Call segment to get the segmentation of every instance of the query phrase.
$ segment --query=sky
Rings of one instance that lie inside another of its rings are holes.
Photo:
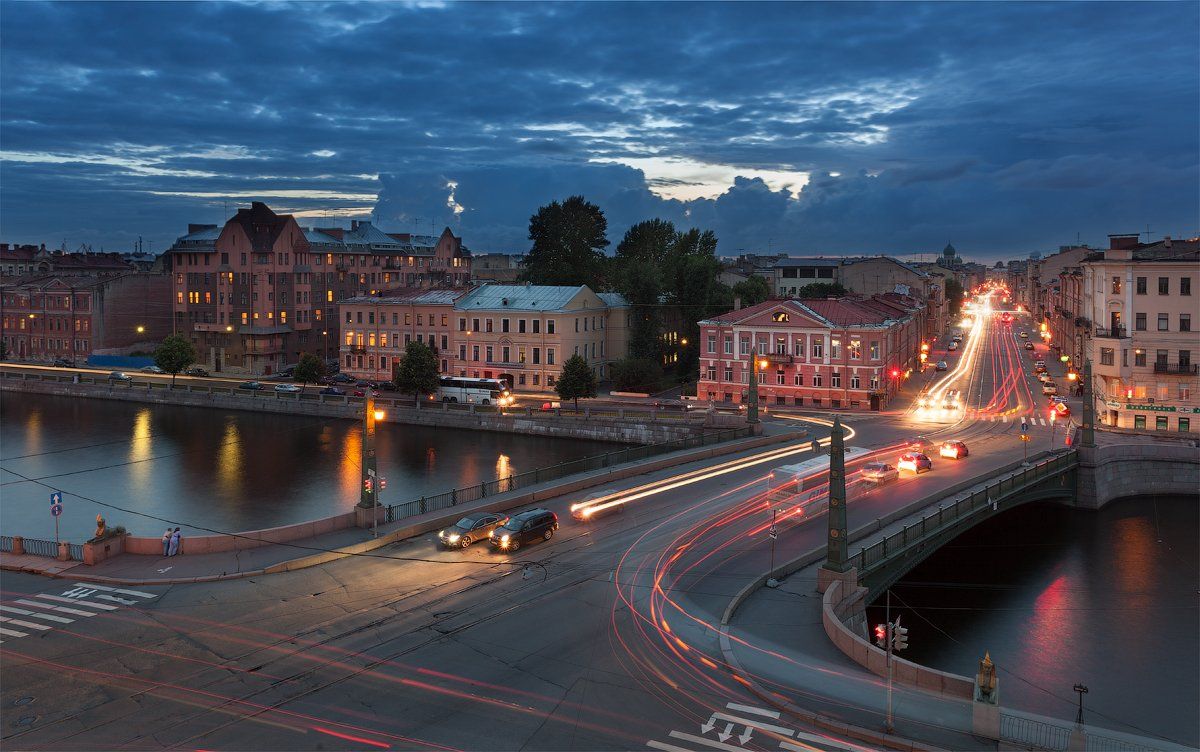
[[[527,251],[529,216],[550,200],[581,194],[606,211],[612,250],[630,224],[653,216],[717,232],[720,253],[935,253],[952,241],[960,254],[984,260],[1021,257],[1077,241],[1103,246],[1109,233],[1200,236],[1200,3],[554,3],[445,3],[420,1],[400,3],[0,3],[0,241],[129,251],[141,236],[147,249],[161,252],[192,223],[217,223],[257,199],[309,226],[345,226],[351,217],[374,218],[386,231],[454,230],[475,253]]]

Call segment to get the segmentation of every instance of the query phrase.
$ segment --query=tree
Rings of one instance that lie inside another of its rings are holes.
[[[405,352],[395,372],[394,383],[401,392],[412,394],[419,405],[421,396],[427,396],[437,391],[439,374],[436,354],[434,350],[419,340],[413,340],[406,345]]]
[[[318,382],[324,374],[325,370],[325,365],[323,361],[315,355],[310,353],[302,353],[293,374],[294,380],[303,384],[314,383]]]
[[[647,392],[652,393],[658,391],[663,377],[663,370],[656,359],[633,357],[629,357],[612,363],[611,369],[615,386],[619,391],[640,392]]]
[[[157,366],[172,376],[171,385],[173,389],[177,374],[196,362],[197,356],[195,348],[189,340],[180,335],[168,335],[154,352],[154,361]]]
[[[771,295],[771,288],[769,282],[763,277],[756,275],[734,285],[732,289],[733,295],[740,298],[745,306],[756,305],[769,299]]]
[[[555,386],[556,392],[562,400],[573,400],[576,412],[578,412],[578,399],[595,397],[597,393],[596,375],[583,356],[573,355],[565,363],[561,374]]]
[[[817,298],[840,297],[846,295],[849,291],[839,283],[815,283],[806,285],[799,289],[798,294],[798,298]]]
[[[963,288],[960,282],[954,276],[946,277],[945,288],[945,293],[950,315],[955,317],[960,309],[963,297]]]
[[[626,262],[640,261],[659,265],[665,260],[677,236],[676,229],[671,222],[655,218],[635,224],[627,230],[616,251],[616,260]]]
[[[7,360],[9,353],[8,347],[7,343],[0,339],[0,360]]]
[[[629,342],[629,353],[636,357],[656,359],[661,356],[661,328],[660,301],[663,289],[661,272],[657,263],[636,258],[632,260],[618,261],[619,270],[614,273],[615,287],[630,303],[629,320],[630,337]]]
[[[603,251],[609,244],[606,234],[608,222],[599,207],[586,201],[582,196],[573,196],[560,203],[556,201],[540,208],[530,219],[529,234],[532,246],[525,258],[523,279],[537,284],[554,285],[588,285],[598,289],[603,283],[603,274],[607,266]]]

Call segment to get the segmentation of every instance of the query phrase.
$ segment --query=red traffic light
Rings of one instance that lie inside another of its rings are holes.
[[[370,492],[373,490],[373,479],[367,477],[364,481],[364,487],[365,491]]]
[[[887,625],[883,624],[876,624],[874,631],[876,644],[882,648],[887,648]]]
[[[380,477],[379,482],[379,486],[380,490],[386,490],[387,484],[387,479],[383,477]]]
[[[891,372],[891,376],[894,378],[898,378],[901,372],[897,369],[893,369]]]

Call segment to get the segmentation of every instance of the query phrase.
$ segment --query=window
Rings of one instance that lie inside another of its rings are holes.
[[[823,387],[823,378],[821,373],[814,374],[812,379],[813,383],[813,387]]]
[[[466,359],[466,345],[460,345],[459,350],[459,359],[465,361]]]
[[[1184,332],[1191,332],[1191,314],[1180,314],[1179,323],[1179,331]]]
[[[776,340],[775,353],[778,355],[787,355],[787,351],[788,351],[786,338],[782,337],[778,337]]]
[[[821,337],[817,337],[812,340],[812,358],[817,359],[823,359],[824,355],[824,339]]]
[[[1169,331],[1169,315],[1165,313],[1159,313],[1158,316],[1158,331]]]
[[[707,348],[706,352],[709,354],[715,354],[716,350],[716,336],[708,336],[707,341]]]
[[[460,317],[458,320],[458,331],[462,332],[466,332],[466,319]]]
[[[1136,277],[1136,293],[1140,295],[1145,295],[1147,292],[1147,277]]]
[[[851,377],[850,386],[853,389],[859,389],[861,384],[859,375],[854,373]]]
[[[750,341],[747,337],[740,338],[739,347],[739,354],[746,355],[750,353]]]
[[[526,333],[527,320],[523,319],[518,319],[518,333]]]
[[[1101,365],[1114,365],[1114,348],[1101,348],[1100,353],[1100,359]]]
[[[1167,416],[1156,416],[1156,430],[1163,431],[1168,430],[1168,420]]]
[[[1135,330],[1140,331],[1146,331],[1147,327],[1147,314],[1143,312],[1139,312],[1135,314]]]
[[[501,329],[502,333],[510,333],[510,320],[507,318],[502,318],[501,321]]]
[[[532,319],[532,333],[536,334],[540,334],[540,329],[541,319]]]
[[[1165,349],[1156,350],[1156,364],[1164,366],[1167,365],[1168,361],[1169,351]]]
[[[830,343],[830,358],[834,360],[840,359],[841,355],[841,342],[837,339],[832,339]]]
[[[1134,367],[1146,367],[1146,351],[1139,349],[1134,352]]]
[[[841,371],[836,371],[832,373],[831,380],[831,386],[834,388],[841,388]]]
[[[706,379],[709,381],[716,381],[716,366],[713,364],[708,364],[706,372]]]
[[[493,320],[489,318],[485,320],[485,333],[493,333]]]
[[[502,346],[502,361],[500,362],[507,363],[513,362],[511,360],[511,348],[508,346]]]
[[[357,311],[356,314],[357,323],[362,325],[363,321],[362,311]]]
[[[1182,417],[1178,419],[1178,430],[1181,432],[1190,432],[1190,419]]]
[[[776,385],[785,385],[785,375],[783,369],[776,370]]]
[[[555,334],[555,320],[549,319],[546,323],[546,333],[551,335]]]
[[[726,382],[733,382],[733,371],[731,366],[726,365],[724,369],[723,380]]]
[[[849,344],[848,348],[849,358],[853,360],[857,360],[861,359],[861,341],[857,339],[852,339]]]
[[[871,341],[869,348],[869,356],[871,360],[880,360],[880,346],[878,341]]]
[[[478,362],[480,358],[480,348],[477,344],[472,347],[472,361]]]
[[[733,354],[733,340],[731,336],[726,336],[724,339],[724,354]]]
[[[804,384],[803,374],[799,371],[797,371],[794,376],[794,386],[803,386]]]
[[[541,360],[541,347],[532,347],[532,360],[533,364],[540,364]]]
[[[1169,295],[1169,277],[1158,277],[1158,295]]]
[[[1134,429],[1146,429],[1146,415],[1134,415]]]
[[[1181,367],[1185,367],[1190,366],[1190,350],[1179,350],[1178,353],[1178,362]]]
[[[1191,296],[1191,277],[1182,277],[1180,280],[1180,295],[1185,296]]]
[[[1121,294],[1121,280],[1119,276],[1114,275],[1112,278],[1111,290],[1112,294]]]
[[[549,365],[554,365],[555,361],[554,356],[554,348],[547,348],[546,355],[546,363]],[[548,386],[550,382],[548,378]],[[552,323],[552,321],[547,324]]]
[[[494,350],[493,346],[486,346],[486,362],[491,363],[494,359]]]

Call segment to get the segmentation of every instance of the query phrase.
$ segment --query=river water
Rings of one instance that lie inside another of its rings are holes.
[[[1074,684],[1086,685],[1085,722],[1104,727],[1166,738],[1193,748],[1200,744],[1197,715],[1200,704],[1200,659],[1197,651],[1200,628],[1200,497],[1125,498],[1094,513],[1046,503],[1022,506],[976,527],[933,555],[891,590],[893,611],[910,630],[910,647],[902,656],[927,666],[973,676],[984,651],[989,651],[998,668],[1001,705],[1073,720],[1077,701]],[[870,609],[869,625],[883,622],[882,609]]]
[[[135,534],[157,536],[165,524],[136,513],[144,513],[223,531],[241,531],[294,523],[350,511],[358,500],[361,426],[351,420],[158,405],[0,392],[0,533],[53,540],[55,523],[49,512],[49,489],[21,478],[35,478],[64,492],[64,513],[59,519],[62,539],[80,543],[93,535],[96,513],[103,514],[110,526],[122,525]],[[376,443],[379,473],[389,479],[380,501],[393,503],[613,450],[615,445],[601,442],[385,423],[378,425]],[[132,510],[124,513],[88,501],[85,497]]]

